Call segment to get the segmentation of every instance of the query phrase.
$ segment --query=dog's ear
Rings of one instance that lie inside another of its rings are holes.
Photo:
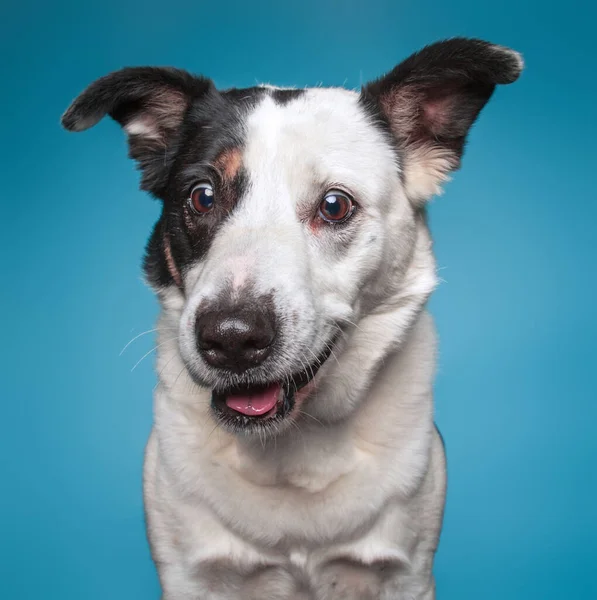
[[[407,194],[411,201],[419,205],[440,191],[440,184],[448,178],[448,174],[459,167],[468,131],[493,92],[496,84],[509,84],[517,79],[523,67],[522,57],[515,51],[479,40],[455,38],[428,46],[411,56],[386,75],[366,85],[362,91],[362,101],[372,104],[387,120],[403,154],[403,174]]]
[[[76,98],[61,118],[62,125],[69,131],[82,131],[93,126],[107,114],[117,121],[128,134],[130,157],[137,160],[142,173],[141,188],[153,191],[162,185],[168,156],[172,155],[183,119],[192,101],[215,88],[210,80],[192,75],[185,71],[171,68],[137,67],[123,69],[109,74],[95,81]]]

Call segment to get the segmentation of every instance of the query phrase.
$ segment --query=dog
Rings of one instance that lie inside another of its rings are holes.
[[[446,486],[446,464],[443,442],[434,424],[432,392],[436,347],[433,322],[425,307],[437,281],[425,206],[460,163],[468,132],[497,85],[515,82],[524,66],[521,56],[513,50],[475,39],[455,38],[429,45],[362,89],[257,87],[219,91],[211,80],[171,68],[125,68],[95,81],[75,99],[61,119],[66,130],[82,131],[109,115],[127,132],[130,152],[141,170],[141,188],[162,201],[162,212],[147,243],[143,269],[160,302],[154,426],[147,445],[144,469],[144,493],[148,538],[165,600],[427,600],[435,598],[433,564],[442,525]]]

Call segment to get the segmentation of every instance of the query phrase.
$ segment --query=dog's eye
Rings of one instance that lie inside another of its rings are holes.
[[[209,212],[213,208],[214,202],[214,192],[211,184],[205,182],[197,185],[192,189],[189,199],[189,203],[195,212],[202,214]]]
[[[326,194],[319,207],[319,216],[325,221],[331,223],[340,223],[347,220],[353,214],[355,207],[353,200],[345,193],[338,190],[331,190]]]

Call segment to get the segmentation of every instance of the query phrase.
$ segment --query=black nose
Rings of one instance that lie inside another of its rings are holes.
[[[264,307],[257,307],[249,309],[225,309],[210,311],[201,314],[196,321],[195,328],[198,349],[207,363],[215,367],[228,369],[237,372],[241,372],[262,363],[270,353],[272,345],[276,335],[275,322],[272,312]]]

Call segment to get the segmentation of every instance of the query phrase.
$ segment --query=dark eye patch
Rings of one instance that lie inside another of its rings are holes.
[[[147,244],[144,268],[148,281],[157,288],[175,284],[168,263],[163,240],[166,235],[169,241],[171,261],[182,275],[191,266],[205,257],[218,230],[244,194],[247,178],[242,168],[241,149],[244,144],[244,122],[251,109],[266,92],[260,88],[252,90],[237,90],[230,93],[214,92],[191,106],[183,124],[177,153],[165,189],[159,191],[159,196],[163,201],[162,214]],[[214,187],[214,207],[205,214],[198,215],[189,205],[189,196],[194,186],[206,180]]]

